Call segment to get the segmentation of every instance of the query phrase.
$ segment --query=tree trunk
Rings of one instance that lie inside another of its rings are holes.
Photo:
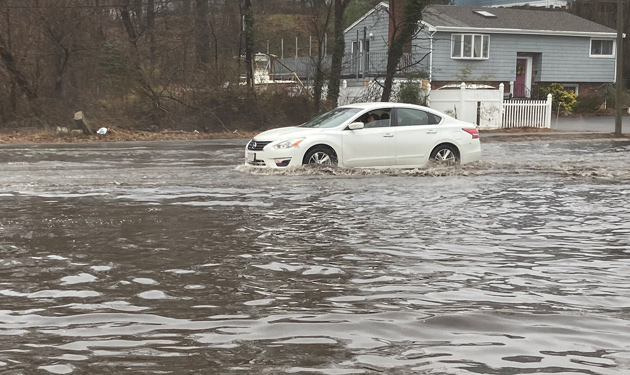
[[[320,107],[323,87],[324,79],[324,73],[322,67],[322,60],[321,55],[317,57],[315,69],[315,73],[313,83],[313,97],[315,110],[318,111]]]
[[[64,97],[63,78],[64,74],[66,73],[70,56],[70,48],[63,43],[64,35],[58,35],[56,32],[63,33],[63,30],[59,31],[59,30],[56,31],[54,25],[47,25],[47,32],[48,36],[55,46],[55,82],[54,89],[56,94],[61,97]]]
[[[313,6],[312,17],[313,17],[311,26],[313,31],[316,35],[318,46],[318,52],[315,58],[315,68],[313,84],[313,92],[314,106],[316,111],[319,111],[322,97],[323,87],[326,76],[323,65],[323,61],[326,55],[324,48],[325,35],[329,25],[333,7],[331,6],[318,5],[317,7]],[[313,59],[313,55],[309,58]]]
[[[208,6],[208,0],[196,0],[195,19],[196,44],[197,58],[200,68],[206,70],[211,58],[210,57],[210,34],[208,20],[209,7]]]
[[[191,12],[192,4],[192,0],[182,0],[182,2],[180,4],[181,10],[183,14],[188,14]]]
[[[150,59],[151,65],[155,64],[156,47],[155,34],[155,0],[147,0],[146,21],[146,29],[149,42]]]
[[[397,14],[390,15],[393,21],[393,26],[390,30],[392,32],[388,55],[386,74],[381,101],[386,102],[390,100],[394,75],[398,69],[398,65],[404,51],[404,46],[412,40],[418,29],[418,24],[421,19],[422,13],[422,9],[430,2],[427,0],[404,0],[403,9],[402,22],[396,19]],[[395,10],[394,0],[390,0],[390,11]]]
[[[24,72],[21,71],[15,61],[14,57],[11,52],[6,49],[1,39],[0,42],[0,59],[3,61],[7,71],[16,87],[16,92],[20,92],[26,95],[29,100],[33,100],[37,99],[37,93],[32,90],[28,80]]]
[[[245,41],[245,60],[247,80],[247,86],[254,87],[253,57],[254,41],[254,28],[253,30],[254,22],[252,4],[252,0],[245,0],[243,10],[244,27]]]
[[[121,0],[120,11],[121,15],[121,19],[125,27],[131,47],[131,59],[135,73],[134,80],[138,89],[152,101],[154,108],[162,109],[159,96],[154,89],[149,79],[145,73],[142,66],[142,61],[137,43],[139,35],[137,33],[132,20],[129,0]]]
[[[334,23],[333,50],[328,89],[328,100],[337,105],[339,97],[339,90],[343,59],[345,51],[344,31],[343,24],[343,18],[345,10],[349,3],[349,0],[334,0]]]
[[[144,24],[143,5],[143,1],[141,0],[134,0],[133,8],[134,16],[135,14],[136,23],[141,26],[145,25]]]

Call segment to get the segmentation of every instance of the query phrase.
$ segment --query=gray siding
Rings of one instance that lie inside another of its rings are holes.
[[[412,43],[412,53],[417,59],[421,59],[417,65],[419,70],[422,70],[429,74],[430,65],[431,57],[430,55],[431,51],[431,38],[428,31],[426,27],[421,27],[418,32]]]
[[[389,14],[386,9],[382,7],[378,7],[375,11],[348,30],[346,32],[344,36],[345,40],[345,53],[350,55],[353,41],[357,41],[357,33],[358,31],[360,41],[364,38],[364,28],[370,42],[370,52],[387,52],[387,45],[389,29]],[[373,37],[369,38],[370,33],[372,33]]]
[[[450,58],[451,42],[451,33],[436,33],[434,37],[433,50],[433,80],[442,81],[452,81],[458,79],[464,70],[470,69],[469,79],[474,80],[501,81],[514,81],[516,76],[516,59],[517,53],[524,53],[537,54],[535,61],[535,68],[537,73],[534,77],[535,82],[610,82],[614,81],[615,63],[615,58],[595,58],[589,57],[590,45],[590,37],[576,37],[525,35],[490,34],[489,60],[459,60]]]

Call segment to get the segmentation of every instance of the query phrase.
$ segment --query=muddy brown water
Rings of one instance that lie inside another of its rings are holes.
[[[2,145],[0,153],[0,374],[447,374],[630,374],[630,143],[624,140],[484,142],[482,162],[460,168],[395,171],[310,168],[279,172],[252,170],[241,166],[245,140],[74,145]]]

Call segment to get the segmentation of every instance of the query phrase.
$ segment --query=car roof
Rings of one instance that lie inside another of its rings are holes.
[[[405,103],[385,102],[362,102],[360,103],[356,103],[340,106],[337,108],[355,108],[363,110],[378,109],[383,107],[398,108],[412,108],[421,109],[433,112],[436,112],[430,108],[418,105]]]
[[[386,102],[359,102],[361,103],[356,103],[340,106],[337,108],[354,108],[359,109],[364,112],[374,109],[376,110],[384,107],[395,108],[409,108],[422,110],[439,116],[443,118],[449,118],[452,120],[460,121],[455,118],[443,112],[424,106],[413,104],[406,103]]]

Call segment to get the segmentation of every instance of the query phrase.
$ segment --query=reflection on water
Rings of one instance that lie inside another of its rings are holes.
[[[484,145],[484,162],[459,169],[395,170],[341,170],[333,168],[303,168],[282,172],[253,170],[240,166],[242,141],[102,146],[0,147],[0,306],[0,372],[13,374],[32,373],[66,374],[77,373],[348,374],[524,374],[535,373],[624,374],[630,372],[630,281],[630,231],[628,142],[547,142],[491,143]]]

